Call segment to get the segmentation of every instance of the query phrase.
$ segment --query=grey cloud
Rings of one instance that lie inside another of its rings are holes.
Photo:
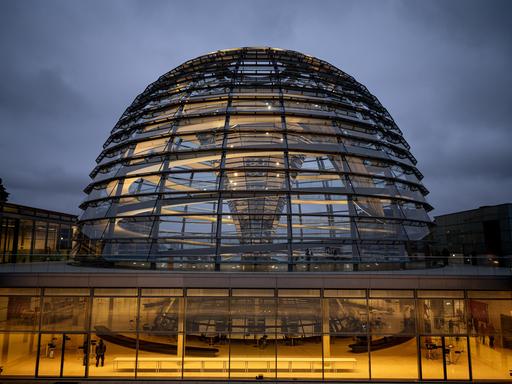
[[[133,99],[152,81],[186,60],[214,50],[239,46],[262,45],[293,49],[324,59],[352,75],[370,89],[389,110],[403,131],[425,176],[424,183],[431,192],[429,198],[437,214],[512,200],[511,151],[507,148],[512,140],[509,108],[512,103],[512,24],[508,20],[512,10],[511,1],[436,0],[428,1],[260,1],[77,1],[51,0],[43,2],[11,0],[0,2],[0,45],[2,49],[0,100],[0,174],[15,201],[76,212],[95,159],[116,120]]]

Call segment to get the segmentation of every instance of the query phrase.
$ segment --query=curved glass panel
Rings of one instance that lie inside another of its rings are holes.
[[[149,86],[126,110],[108,138],[97,161],[82,209],[80,242],[76,251],[80,254],[94,254],[111,262],[134,259],[165,265],[166,269],[192,269],[252,271],[341,271],[354,269],[351,263],[372,261],[368,268],[379,268],[380,261],[389,268],[425,255],[425,239],[429,232],[431,206],[425,200],[426,190],[421,183],[422,176],[402,134],[384,107],[363,85],[330,64],[297,52],[267,48],[241,48],[202,56],[174,69]]]

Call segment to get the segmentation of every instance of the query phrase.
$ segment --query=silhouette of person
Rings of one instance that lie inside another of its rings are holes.
[[[106,349],[106,345],[104,343],[102,339],[101,338],[98,344],[97,344],[95,349],[96,359],[96,366],[97,368],[101,360],[101,367],[105,366],[104,365],[104,361]]]

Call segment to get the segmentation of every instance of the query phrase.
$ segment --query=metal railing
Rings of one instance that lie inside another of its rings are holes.
[[[129,255],[96,255],[92,254],[82,255],[60,254],[4,255],[0,267],[0,273],[21,272],[78,272],[93,268],[102,268],[105,272],[118,271],[138,271],[143,270],[165,272],[184,272],[188,271],[199,272],[279,272],[368,273],[405,274],[446,275],[512,275],[512,256],[491,256],[487,255],[473,256],[454,255],[446,256],[377,257],[361,259],[342,257],[312,257],[298,256],[273,258],[269,257],[243,257],[219,260],[216,256],[205,256],[179,255],[149,258],[145,256]]]

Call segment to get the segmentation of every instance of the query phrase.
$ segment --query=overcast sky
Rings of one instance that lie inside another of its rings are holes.
[[[126,107],[149,83],[186,60],[219,49],[244,46],[270,46],[297,50],[325,60],[352,75],[378,97],[394,118],[410,144],[430,193],[428,200],[435,208],[433,215],[512,201],[512,1],[319,1],[191,1],[10,1],[0,0],[0,174],[13,202],[76,213],[96,158],[111,129]]]

